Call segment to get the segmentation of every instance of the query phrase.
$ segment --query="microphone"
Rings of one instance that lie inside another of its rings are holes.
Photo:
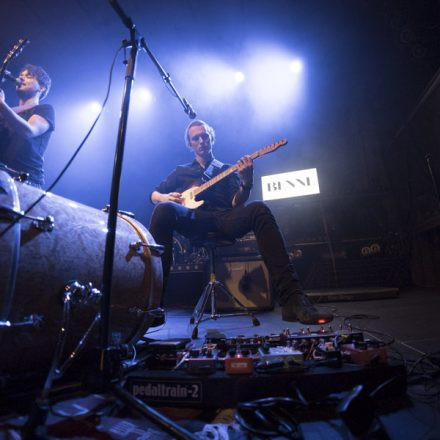
[[[195,112],[191,106],[185,98],[184,97],[183,102],[185,106],[185,113],[187,113],[190,119],[194,119],[196,117],[196,113]]]
[[[22,81],[18,78],[17,78],[9,71],[8,70],[4,70],[3,75],[4,76],[3,80],[6,79],[15,83],[16,86],[20,86],[22,83]]]

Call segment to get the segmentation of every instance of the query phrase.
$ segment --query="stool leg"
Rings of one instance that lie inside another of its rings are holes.
[[[205,287],[200,298],[199,299],[193,311],[193,313],[191,317],[190,322],[192,324],[200,318],[202,317],[207,305],[208,301],[211,296],[212,288],[212,284],[208,283]]]
[[[216,307],[216,294],[215,289],[216,291],[217,281],[214,279],[213,278],[210,284],[212,284],[211,292],[211,313],[210,317],[211,319],[215,319],[217,318]]]
[[[200,323],[203,319],[203,315],[206,308],[210,299],[210,297],[212,302],[213,294],[214,285],[211,281],[205,288],[200,299],[199,300],[195,308],[192,316],[190,320],[190,324],[195,324],[192,333],[192,339],[196,339],[198,335],[198,327]]]

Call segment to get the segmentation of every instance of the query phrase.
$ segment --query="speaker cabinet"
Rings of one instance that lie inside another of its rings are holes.
[[[163,300],[163,305],[166,307],[170,307],[188,309],[193,309],[202,293],[203,289],[207,282],[205,271],[177,270],[171,270],[166,291]]]
[[[250,259],[238,258],[217,259],[216,264],[217,279],[222,282],[235,297],[245,306],[251,310],[269,310],[273,309],[274,304],[271,286],[267,269],[263,261],[257,257]],[[236,303],[220,292],[217,296],[217,309],[220,311],[235,310],[239,309]]]

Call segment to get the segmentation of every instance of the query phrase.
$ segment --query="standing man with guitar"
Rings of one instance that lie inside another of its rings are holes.
[[[202,120],[194,120],[188,126],[185,132],[185,142],[195,156],[194,162],[177,167],[150,195],[151,201],[156,205],[150,222],[150,231],[157,243],[166,246],[162,257],[165,289],[171,263],[173,230],[189,238],[201,237],[208,232],[216,232],[228,238],[236,239],[253,230],[256,237],[259,250],[268,269],[274,287],[278,293],[282,312],[282,319],[286,321],[299,321],[305,324],[322,324],[333,320],[332,314],[318,311],[301,289],[298,277],[290,263],[279,228],[269,208],[261,200],[245,204],[249,197],[253,182],[253,158],[274,150],[287,141],[269,146],[251,156],[244,156],[233,166],[226,165],[215,159],[212,150],[215,140],[215,130]],[[202,201],[195,198],[200,192]]]
[[[15,107],[10,107],[5,101],[4,93],[0,88],[0,165],[6,165],[6,170],[29,174],[27,183],[40,188],[44,183],[44,154],[54,127],[54,108],[48,104],[40,104],[40,100],[44,99],[50,90],[51,80],[47,73],[40,66],[26,65],[20,73],[17,81],[16,90],[20,103]]]

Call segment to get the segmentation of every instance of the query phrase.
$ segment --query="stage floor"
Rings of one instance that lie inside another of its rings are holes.
[[[384,295],[384,299],[326,302],[321,304],[315,303],[319,308],[333,311],[336,319],[329,325],[335,330],[345,323],[351,323],[353,327],[361,328],[368,336],[386,340],[395,339],[394,348],[410,359],[417,359],[420,355],[440,350],[440,289],[418,288],[400,289],[397,297],[389,298]],[[240,335],[251,336],[255,334],[263,335],[280,332],[288,327],[292,332],[296,332],[306,327],[299,323],[285,322],[281,320],[281,310],[276,305],[273,311],[256,313],[261,325],[257,327],[252,326],[251,320],[245,316],[205,321],[199,325],[199,338],[205,337],[207,331],[217,330],[229,337]],[[162,327],[150,329],[146,336],[156,339],[161,339],[181,337],[191,337],[192,327],[189,322],[192,310],[187,309],[167,309],[166,324]]]
[[[394,409],[381,413],[379,418],[390,439],[440,439],[440,386],[435,381],[440,368],[440,321],[438,317],[440,309],[440,288],[407,288],[399,291],[398,296],[383,299],[329,302],[323,303],[322,307],[330,308],[335,315],[335,319],[330,325],[334,331],[349,323],[354,330],[360,329],[367,338],[380,340],[391,344],[388,354],[391,359],[405,363],[408,372],[408,394],[410,405],[397,404]],[[110,400],[106,395],[90,395],[65,400],[57,404],[56,414],[48,414],[49,438],[115,438],[144,439],[173,438],[163,432],[153,423],[137,416],[132,411],[117,405],[111,413],[95,409]],[[261,325],[255,328],[248,316],[227,317],[216,320],[208,320],[200,324],[198,341],[202,342],[207,333],[219,333],[228,337],[278,334],[287,328],[293,333],[305,329],[303,324],[282,322],[279,306],[272,311],[256,313]],[[192,432],[205,431],[205,438],[216,438],[208,435],[211,431],[229,433],[229,437],[216,437],[236,439],[246,438],[234,425],[230,425],[233,420],[234,408],[204,411],[196,408],[167,408],[159,407],[160,411]],[[165,325],[149,330],[145,336],[149,339],[191,338],[192,327],[189,322],[192,309],[167,309]],[[342,439],[353,438],[341,420],[330,420],[316,420],[300,424],[305,439]],[[3,414],[0,423],[0,439],[14,437],[26,418],[24,414],[13,414]],[[422,371],[426,380],[422,380]]]

